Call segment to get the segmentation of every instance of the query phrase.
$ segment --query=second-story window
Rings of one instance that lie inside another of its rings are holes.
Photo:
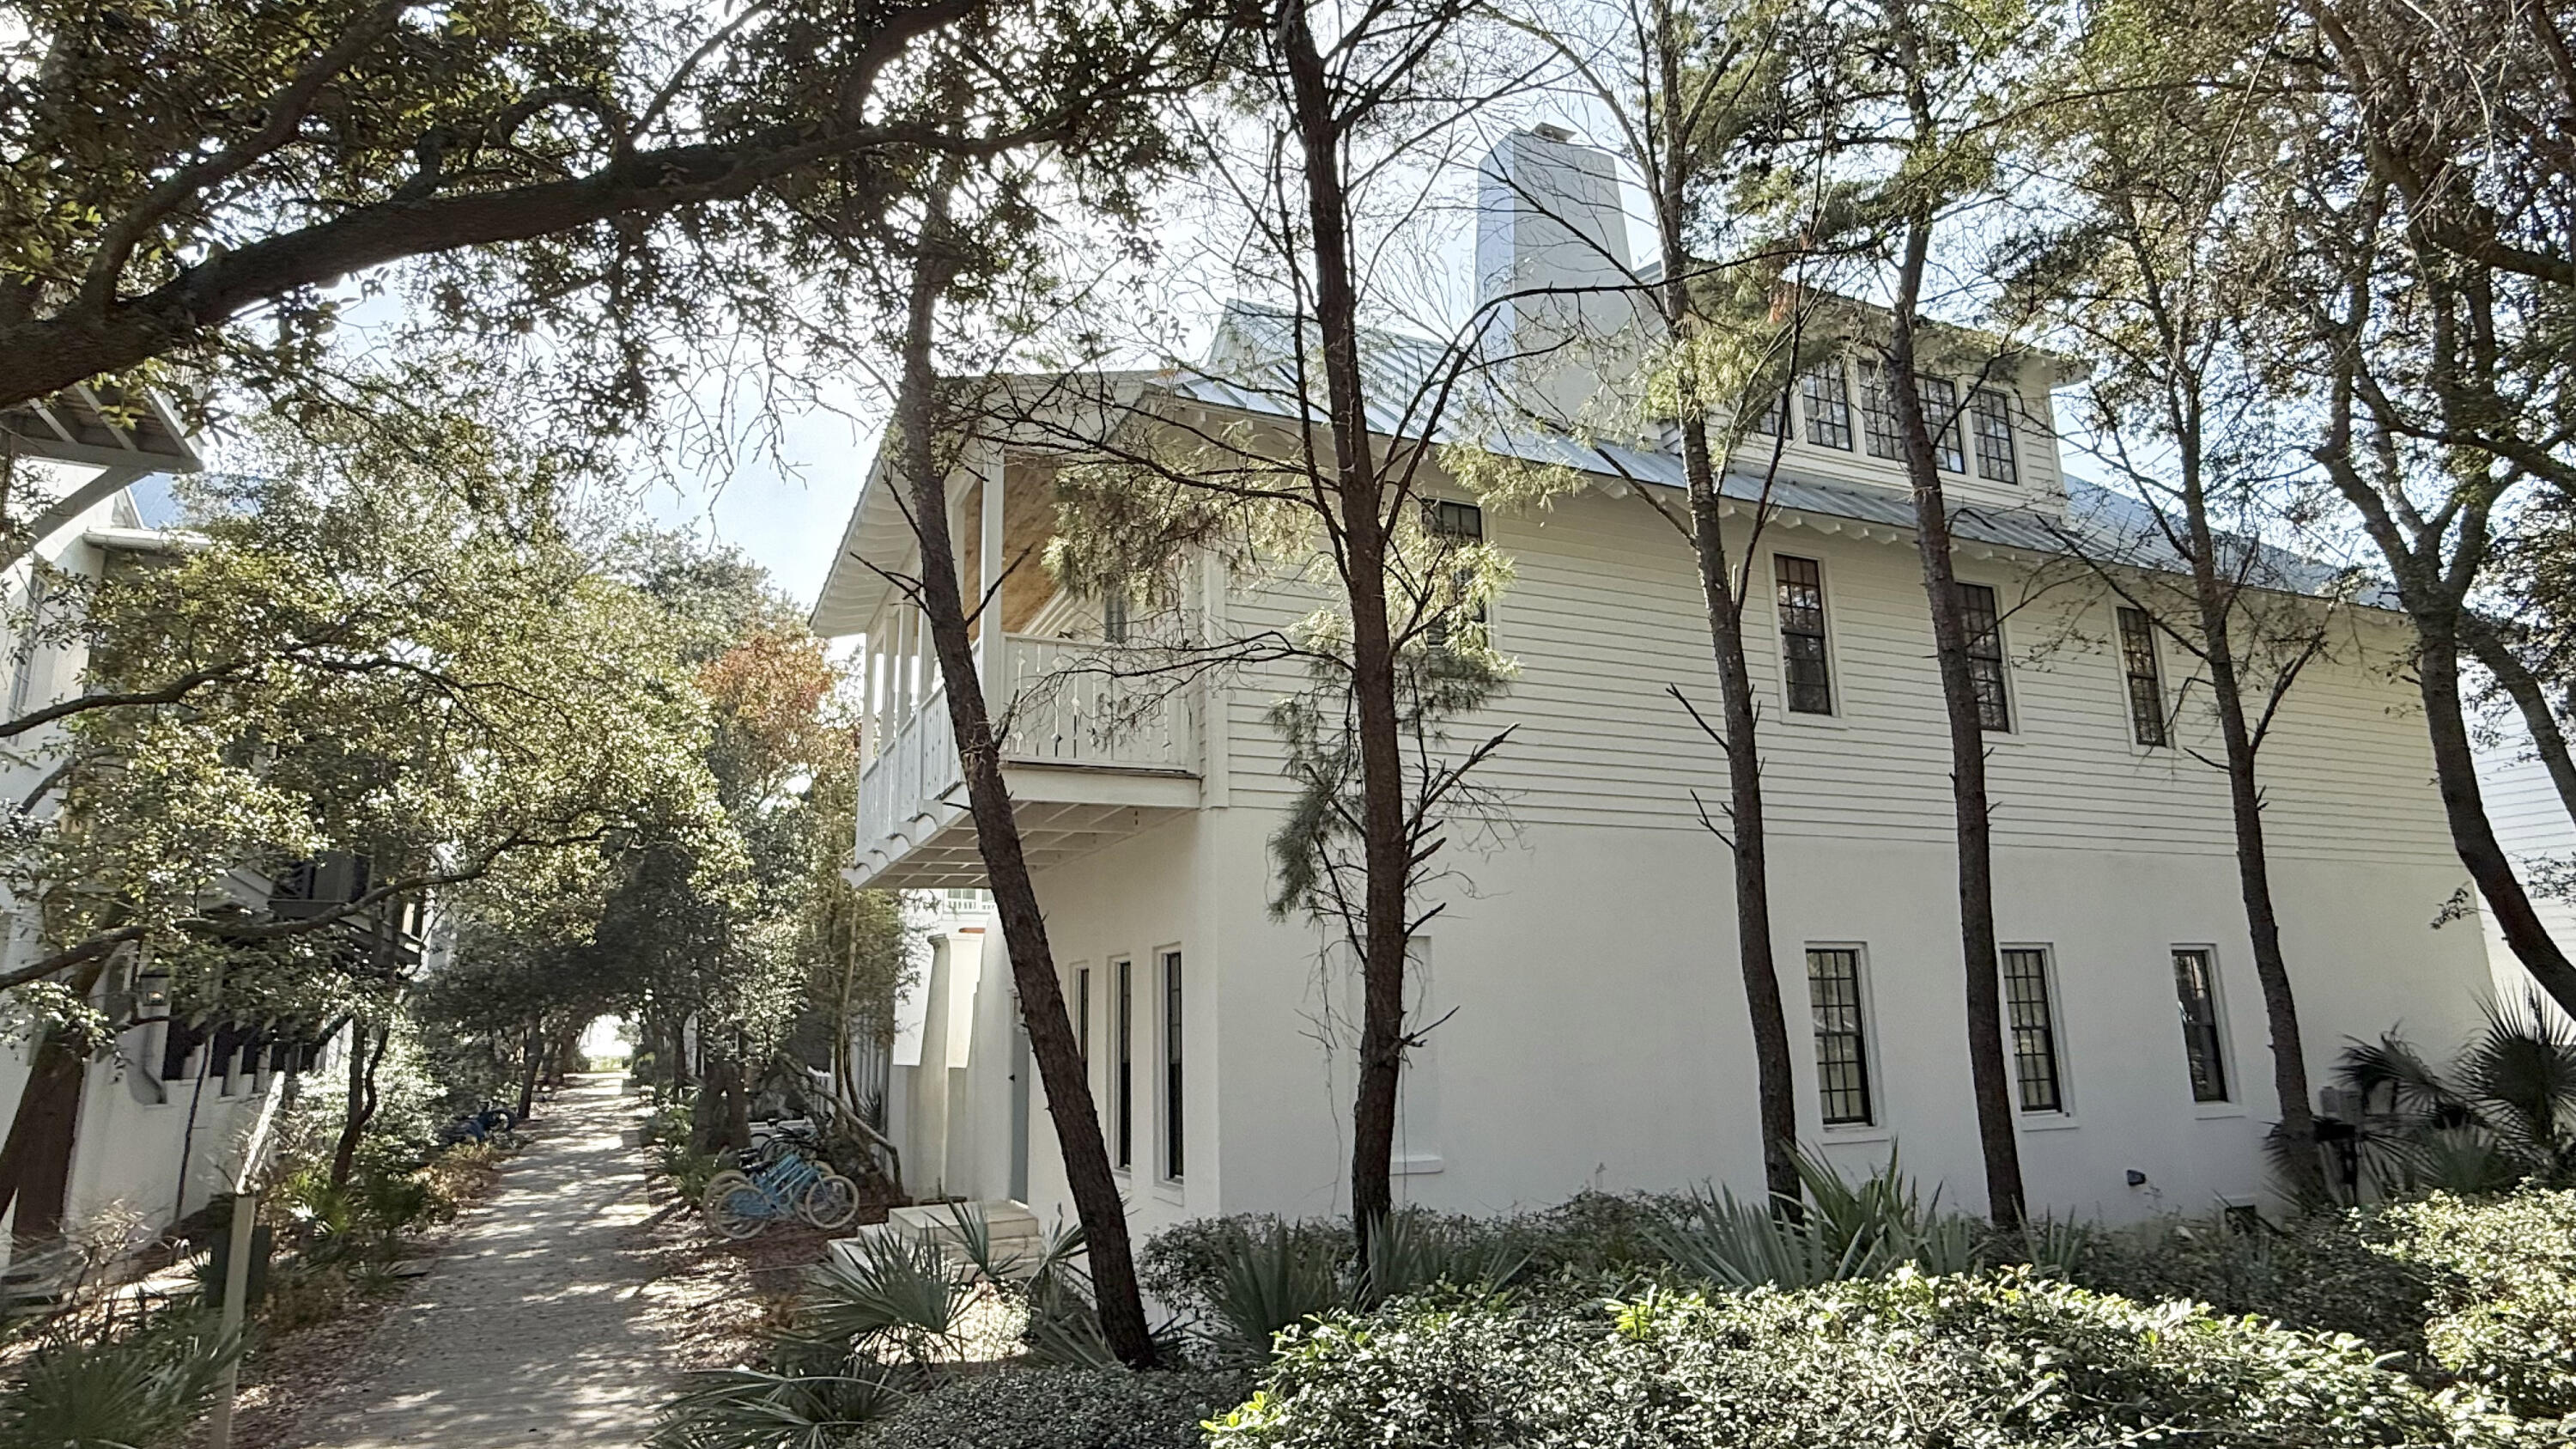
[[[1980,477],[2007,484],[2017,483],[2017,474],[2009,400],[2001,393],[1979,389],[1972,397],[1971,416],[1975,445],[1977,472]]]
[[[1810,370],[1802,376],[1800,387],[1806,439],[1810,444],[1850,451],[1854,444],[1851,410],[1841,363],[1836,362]]]
[[[1866,450],[1871,457],[1895,460],[1903,456],[1891,391],[1885,369],[1875,363],[1864,363],[1859,366],[1863,431]]]
[[[1962,442],[1959,418],[1959,397],[1956,384],[1946,378],[1918,377],[1918,393],[1926,427],[1932,436],[1936,464],[1943,471],[1965,474],[1967,466]]]
[[[2195,1103],[2216,1103],[2230,1100],[2223,1031],[2220,1018],[2214,952],[2202,947],[2175,947],[2171,952],[2188,1070]]]
[[[2163,746],[2168,744],[2154,626],[2146,610],[2123,606],[2117,610],[2121,650],[2134,737],[2141,746]]]
[[[1124,588],[1113,588],[1103,597],[1103,641],[1112,644],[1123,644],[1129,641],[1131,625],[1131,602]]]
[[[1957,585],[1967,637],[1968,662],[1982,729],[1995,732],[2010,732],[2011,724],[2005,655],[2001,634],[1997,595],[1990,586],[1962,582]]]
[[[1821,569],[1815,560],[1775,554],[1776,604],[1781,638],[1783,684],[1788,709],[1796,713],[1831,714],[1833,710]]]
[[[1443,551],[1480,545],[1484,539],[1481,509],[1475,504],[1434,499],[1425,504],[1424,523],[1434,542]],[[1443,609],[1430,620],[1426,630],[1426,639],[1433,649],[1446,648],[1451,636],[1451,609]],[[1462,623],[1480,639],[1488,616],[1481,603],[1465,610]],[[1474,583],[1473,570],[1461,568],[1452,571],[1452,585],[1462,593]]]

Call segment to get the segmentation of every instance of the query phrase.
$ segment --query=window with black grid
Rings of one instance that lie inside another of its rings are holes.
[[[1860,975],[1860,952],[1855,948],[1810,948],[1807,955],[1822,1121],[1827,1126],[1865,1124],[1874,1121]]]
[[[1866,451],[1871,456],[1886,459],[1898,459],[1903,456],[1887,373],[1877,364],[1862,363],[1859,367],[1861,397],[1860,405]]]
[[[1918,397],[1924,413],[1925,426],[1932,436],[1936,465],[1943,471],[1965,474],[1967,468],[1959,421],[1959,397],[1956,384],[1946,378],[1918,377]]]
[[[1769,390],[1766,384],[1766,392],[1748,402],[1753,409],[1750,426],[1750,434],[1767,439],[1777,439],[1787,436],[1784,400],[1780,392]]]
[[[1786,704],[1793,713],[1832,714],[1833,705],[1826,635],[1825,610],[1820,565],[1814,560],[1783,555],[1775,555],[1776,592]]]
[[[1801,402],[1804,415],[1806,440],[1813,445],[1851,450],[1854,444],[1851,410],[1845,378],[1840,362],[1836,362],[1807,371],[1800,379]]]
[[[1982,390],[1972,394],[1971,419],[1978,476],[2007,484],[2018,482],[2009,399],[2000,393]]]
[[[1481,509],[1477,505],[1444,500],[1426,501],[1423,518],[1426,530],[1443,550],[1476,546],[1484,541]],[[1431,619],[1426,629],[1426,640],[1434,650],[1448,646],[1451,624],[1445,610]],[[1487,621],[1486,609],[1480,604],[1466,610],[1465,618],[1470,629],[1479,635]],[[1461,568],[1452,573],[1453,586],[1462,592],[1474,583],[1473,571]]]
[[[2039,947],[2013,947],[2001,951],[2005,1003],[2022,1110],[2029,1112],[2062,1112],[2064,1108],[2047,949]]]
[[[2134,736],[2139,745],[2163,746],[2168,743],[2154,626],[2145,610],[2123,606],[2117,610],[2121,650]]]
[[[1113,964],[1115,1077],[1114,1084],[1116,1165],[1122,1169],[1130,1168],[1133,1160],[1133,1017],[1132,962],[1120,961]]]
[[[1183,1176],[1184,1156],[1183,1107],[1182,954],[1174,951],[1163,953],[1161,960],[1164,992],[1164,1081],[1165,1177],[1176,1181]]]
[[[2213,954],[2208,948],[2175,948],[2171,951],[2188,1069],[2195,1103],[2211,1103],[2231,1100],[2219,1012]]]
[[[2011,731],[2007,676],[1997,597],[1992,587],[1964,582],[1957,584],[1966,631],[1969,670],[1983,729],[1994,732]]]

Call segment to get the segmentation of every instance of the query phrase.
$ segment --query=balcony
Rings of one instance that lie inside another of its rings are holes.
[[[1177,816],[1199,805],[1200,736],[1193,689],[1117,677],[1116,647],[1022,635],[1004,635],[1004,771],[1029,864],[1037,872]],[[943,686],[935,682],[890,726],[879,731],[882,744],[862,768],[852,880],[865,887],[895,889],[984,887],[987,883],[966,798]]]

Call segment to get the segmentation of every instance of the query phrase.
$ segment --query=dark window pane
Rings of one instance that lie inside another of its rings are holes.
[[[1076,974],[1075,1011],[1079,1054],[1088,1078],[1088,1070],[1091,1060],[1091,971],[1087,968],[1080,968]]]
[[[1899,459],[1903,456],[1886,371],[1875,364],[1861,364],[1860,369],[1861,405],[1864,438],[1868,455],[1884,459]]]
[[[2045,949],[2017,948],[2001,952],[2006,1007],[2022,1111],[2062,1112],[2063,1102]]]
[[[1166,1176],[1175,1180],[1183,1176],[1184,1152],[1183,1115],[1182,999],[1181,954],[1173,951],[1163,955],[1164,988]]]
[[[1808,443],[1850,451],[1854,444],[1851,411],[1842,366],[1837,362],[1807,372],[1801,379],[1801,395]]]
[[[1925,415],[1925,426],[1932,436],[1936,465],[1944,471],[1964,474],[1966,467],[1958,417],[1959,399],[1957,386],[1947,378],[1918,377],[1918,396]]]
[[[2011,727],[2006,668],[1996,592],[1989,586],[1960,582],[1958,589],[1966,631],[1969,672],[1977,700],[1981,726],[1988,731],[2009,732]]]
[[[1424,505],[1424,527],[1441,548],[1472,546],[1483,543],[1482,513],[1478,505],[1434,499]],[[1451,609],[1443,609],[1430,620],[1424,633],[1431,648],[1440,649],[1448,645]],[[1466,610],[1464,623],[1477,631],[1487,622],[1487,612],[1481,604]],[[1453,585],[1462,593],[1474,583],[1472,571],[1460,568],[1453,576]]]
[[[1874,1120],[1866,1052],[1866,1042],[1857,951],[1849,948],[1810,949],[1807,954],[1822,1120],[1827,1125],[1865,1124]]]
[[[2162,746],[2168,743],[2153,622],[2144,610],[2124,607],[2117,610],[2123,663],[2134,734],[2140,745]]]
[[[1116,1079],[1114,1085],[1116,1121],[1115,1139],[1116,1163],[1121,1168],[1130,1167],[1133,1159],[1133,1017],[1132,962],[1121,961],[1114,964]]]
[[[2172,954],[2182,1029],[2194,1100],[2202,1103],[2229,1101],[2229,1086],[2217,1006],[2212,953],[2202,948],[2176,948]]]
[[[1787,707],[1794,712],[1830,714],[1833,708],[1820,566],[1813,560],[1781,555],[1775,556],[1777,607],[1782,647],[1782,665]]]
[[[1972,418],[1978,474],[1982,477],[2008,484],[2018,482],[2009,399],[1998,393],[1979,390],[1972,399]]]
[[[1131,602],[1124,590],[1114,589],[1103,597],[1103,638],[1106,643],[1121,644],[1129,641],[1131,626]]]

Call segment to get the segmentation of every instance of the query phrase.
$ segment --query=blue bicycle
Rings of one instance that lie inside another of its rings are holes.
[[[856,1217],[859,1208],[858,1189],[852,1181],[821,1166],[802,1154],[790,1151],[749,1173],[738,1170],[721,1171],[711,1180],[702,1204],[709,1226],[726,1239],[741,1240],[755,1236],[772,1224],[793,1217],[825,1231],[845,1226]]]

